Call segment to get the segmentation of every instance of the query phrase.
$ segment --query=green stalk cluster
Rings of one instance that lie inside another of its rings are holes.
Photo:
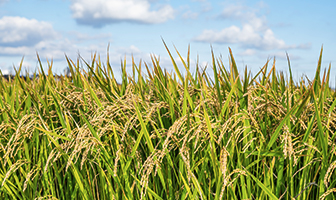
[[[191,69],[189,47],[186,60],[176,51],[182,62],[185,74],[181,72],[165,43],[175,71],[170,73],[160,67],[159,59],[153,55],[150,63],[141,62],[137,64],[132,60],[132,74],[126,73],[126,58],[121,64],[123,82],[117,83],[108,56],[106,64],[102,64],[99,56],[94,55],[90,63],[81,58],[74,61],[66,57],[72,76],[52,76],[52,62],[48,62],[48,73],[44,72],[41,61],[39,71],[32,80],[20,77],[22,61],[13,79],[7,80],[0,75],[0,199],[121,199],[170,199],[215,199],[336,199],[336,139],[336,92],[329,87],[330,67],[321,74],[322,49],[314,80],[302,79],[297,82],[293,80],[289,61],[289,78],[276,71],[275,64],[266,63],[254,77],[246,68],[240,75],[230,48],[229,53],[230,62],[227,68],[212,54],[213,80],[198,64]]]

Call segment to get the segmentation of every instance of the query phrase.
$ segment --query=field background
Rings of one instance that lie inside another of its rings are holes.
[[[152,64],[132,62],[132,73],[126,73],[126,60],[121,63],[122,83],[116,82],[108,56],[105,65],[96,54],[91,61],[66,59],[72,76],[53,77],[52,72],[53,62],[48,62],[48,71],[43,70],[42,62],[38,59],[40,67],[33,80],[20,78],[22,65],[16,68],[16,76],[9,80],[0,77],[0,199],[303,199],[336,199],[335,151],[336,111],[335,91],[329,87],[330,68],[321,69],[322,49],[313,81],[303,77],[297,81],[293,79],[289,60],[288,76],[276,70],[275,60],[269,60],[253,77],[247,68],[239,73],[231,49],[229,53],[230,62],[225,66],[221,59],[212,54],[212,76],[196,64],[196,73],[190,73],[190,49],[185,59],[177,52],[187,73],[182,74],[167,47],[175,71],[171,73],[160,67],[159,57],[152,56]]]

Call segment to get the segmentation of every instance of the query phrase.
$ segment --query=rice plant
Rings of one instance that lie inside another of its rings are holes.
[[[81,58],[74,60],[66,57],[71,75],[55,78],[52,74],[53,62],[48,62],[48,72],[45,72],[39,57],[40,68],[32,80],[20,77],[22,64],[15,69],[16,75],[8,80],[0,75],[0,199],[170,199],[300,199],[336,199],[336,151],[335,139],[336,133],[336,92],[329,87],[330,68],[323,70],[321,66],[322,48],[313,81],[303,77],[299,80],[293,80],[289,59],[289,77],[275,69],[275,60],[269,60],[255,76],[247,69],[239,73],[231,48],[229,51],[230,63],[225,67],[222,60],[212,55],[212,77],[198,65],[190,67],[190,47],[185,61],[176,49],[183,65],[178,67],[169,49],[164,43],[175,70],[171,74],[161,67],[159,57],[151,56],[151,63],[141,62],[137,64],[133,60],[131,73],[126,73],[126,59],[121,63],[122,81],[118,84],[108,57],[105,65],[96,54],[89,63]]]

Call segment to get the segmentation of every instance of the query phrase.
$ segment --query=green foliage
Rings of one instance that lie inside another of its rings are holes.
[[[321,76],[322,49],[314,79],[294,83],[289,60],[289,79],[276,70],[274,61],[271,70],[267,71],[269,60],[254,77],[247,69],[239,74],[231,48],[229,68],[225,68],[221,59],[216,59],[212,51],[213,81],[207,73],[196,65],[194,73],[190,64],[190,47],[185,61],[176,49],[186,73],[179,68],[165,42],[175,71],[170,73],[161,68],[158,57],[152,56],[152,63],[132,63],[132,75],[126,74],[126,59],[121,63],[122,75],[121,85],[116,81],[108,58],[105,66],[95,54],[91,62],[83,61],[87,70],[80,68],[80,60],[74,61],[66,57],[72,76],[52,77],[52,62],[48,63],[48,76],[44,71],[39,57],[40,70],[31,81],[20,77],[22,62],[14,78],[7,80],[0,74],[0,199],[182,199],[336,199],[335,150],[336,128],[335,91],[329,87],[330,68]],[[144,67],[147,73],[141,72]]]

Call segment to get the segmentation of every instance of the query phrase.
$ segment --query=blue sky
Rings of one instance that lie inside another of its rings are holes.
[[[333,78],[335,76],[336,42],[335,1],[291,1],[287,0],[277,1],[226,1],[204,0],[187,0],[183,1],[173,0],[88,0],[0,0],[0,69],[4,72],[11,72],[13,65],[17,66],[23,55],[25,68],[32,72],[37,66],[36,52],[38,52],[43,61],[44,66],[47,66],[46,59],[53,59],[54,63],[53,72],[60,74],[67,65],[63,54],[67,55],[72,59],[76,59],[79,53],[85,59],[89,61],[92,53],[96,52],[100,54],[102,59],[106,59],[107,47],[110,42],[110,61],[117,75],[120,71],[120,59],[126,55],[129,65],[132,54],[137,62],[141,59],[150,64],[150,54],[160,55],[161,65],[170,71],[173,69],[167,52],[160,37],[164,39],[171,51],[176,47],[182,55],[186,57],[189,43],[191,47],[192,68],[195,64],[198,56],[201,67],[211,63],[211,45],[216,56],[222,56],[225,65],[228,66],[228,47],[232,48],[237,64],[242,70],[246,65],[254,74],[264,65],[268,58],[276,57],[276,69],[287,71],[286,51],[290,56],[292,69],[296,79],[304,74],[312,78],[315,71],[320,50],[323,44],[324,49],[323,58],[323,67],[328,67],[331,62]],[[176,53],[172,54],[179,60]],[[178,62],[181,69],[184,67]]]

